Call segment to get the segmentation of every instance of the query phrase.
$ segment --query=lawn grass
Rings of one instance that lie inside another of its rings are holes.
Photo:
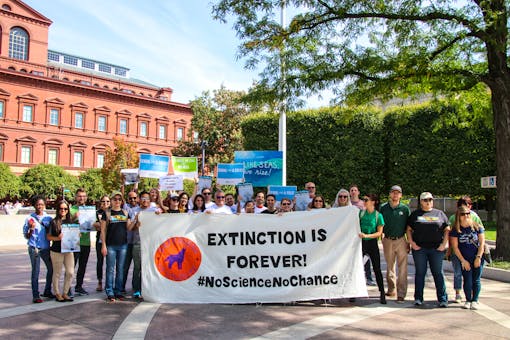
[[[490,267],[495,268],[507,270],[510,270],[510,262],[508,261],[493,260],[492,265],[491,263]]]
[[[495,241],[496,239],[496,231],[497,225],[496,227],[496,222],[492,222],[484,221],[483,224],[484,224],[485,232],[485,238],[488,240]]]

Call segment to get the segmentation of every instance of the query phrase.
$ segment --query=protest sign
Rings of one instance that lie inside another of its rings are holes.
[[[259,187],[271,185],[282,185],[282,165],[283,163],[281,151],[235,151],[234,155],[235,163],[244,163],[244,175],[245,181],[251,183],[255,187]]]
[[[93,226],[93,224],[96,220],[96,210],[95,206],[79,206],[78,209],[78,217],[80,229],[80,232],[89,232],[95,230]]]
[[[168,156],[156,155],[145,154],[141,154],[140,156],[139,173],[140,177],[151,178],[158,178],[168,175],[169,158]]]
[[[279,202],[284,198],[286,198],[292,201],[296,192],[297,188],[297,186],[278,186],[270,185],[272,186],[268,186],[268,194],[271,194],[275,195],[275,198],[279,206]]]
[[[175,175],[183,175],[184,178],[189,178],[193,179],[198,176],[198,162],[197,157],[180,157],[172,156],[172,163],[173,171]]]
[[[239,197],[240,203],[243,208],[245,204],[248,200],[249,201],[253,200],[254,191],[253,189],[253,185],[250,183],[241,183],[243,184],[239,184],[236,186],[237,194]]]
[[[308,206],[312,199],[309,196],[309,192],[306,190],[302,190],[295,193],[295,206],[294,206],[296,211],[303,211],[307,210]]]
[[[80,252],[80,224],[62,224],[62,232],[63,236],[61,242],[61,253],[74,252]]]
[[[204,188],[212,189],[212,177],[210,176],[200,176],[199,179],[197,191],[199,193],[201,193]]]
[[[168,175],[170,176],[166,176],[160,177],[159,182],[160,191],[169,191],[173,190],[176,191],[183,190],[183,175]]]
[[[217,183],[223,185],[235,185],[239,183],[243,182],[244,176],[244,165],[241,163],[226,164],[220,163],[217,166]]]
[[[124,181],[125,180],[124,184],[128,185],[138,183],[139,181],[139,169],[137,168],[135,169],[121,169],[121,173],[124,177]]]
[[[286,213],[282,215],[246,214],[237,215],[181,214],[141,214],[140,219],[143,226],[140,230],[141,242],[143,286],[144,297],[147,301],[161,303],[234,303],[279,302],[356,297],[367,297],[367,292],[363,268],[358,210],[353,206],[302,212]]]

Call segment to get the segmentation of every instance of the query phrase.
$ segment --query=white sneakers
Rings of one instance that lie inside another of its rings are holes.
[[[470,302],[466,301],[464,305],[461,307],[464,309],[478,310],[479,304],[477,301]]]

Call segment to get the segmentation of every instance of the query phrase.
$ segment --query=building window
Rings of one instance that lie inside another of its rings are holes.
[[[159,125],[159,138],[162,139],[166,139],[166,126],[164,125]]]
[[[59,110],[57,109],[50,109],[50,113],[49,122],[50,125],[58,126],[59,124]]]
[[[95,63],[91,61],[87,60],[82,60],[82,66],[83,68],[94,69],[95,67]]]
[[[23,28],[19,27],[15,27],[11,29],[9,37],[9,57],[15,59],[24,60],[28,60],[28,56],[29,38],[28,34]]]
[[[107,73],[111,73],[111,66],[103,64],[99,64],[99,71]]]
[[[3,153],[4,149],[4,144],[2,143],[0,143],[0,161],[3,161],[3,157],[4,151]]]
[[[147,137],[147,129],[148,131],[147,127],[148,127],[146,122],[141,122],[140,125],[140,136],[145,137]]]
[[[126,119],[120,119],[119,124],[119,133],[122,134],[127,134],[128,128],[128,123]]]
[[[28,146],[22,146],[21,149],[21,163],[24,164],[30,164],[31,162],[31,152],[32,148]]]
[[[82,167],[83,152],[79,151],[75,151],[73,154],[73,166],[76,167]]]
[[[78,58],[72,56],[66,55],[65,54],[63,60],[65,64],[74,65],[72,66],[77,66],[78,64]]]
[[[180,127],[178,128],[177,129],[177,141],[181,141],[183,138],[184,132],[184,128]]]
[[[4,101],[0,101],[0,119],[2,119],[6,116],[3,115],[5,115],[4,111],[5,109],[5,105]]]
[[[103,168],[104,164],[104,154],[99,153],[98,155],[97,153],[97,164],[96,162],[97,168]]]
[[[121,76],[125,77],[126,75],[127,74],[125,69],[123,69],[115,68],[115,74]]]
[[[75,128],[82,129],[84,128],[83,117],[83,113],[79,112],[76,112],[75,115]]]
[[[107,127],[106,124],[106,117],[104,116],[99,116],[98,119],[98,125],[97,130],[102,132],[106,132]]]
[[[48,152],[48,164],[55,165],[59,164],[58,163],[58,150],[56,149],[49,149]]]
[[[51,61],[59,62],[60,60],[60,55],[57,53],[49,51],[48,54],[48,60]]]
[[[27,122],[32,122],[33,120],[33,106],[29,105],[24,105],[23,108],[23,112],[22,121]]]

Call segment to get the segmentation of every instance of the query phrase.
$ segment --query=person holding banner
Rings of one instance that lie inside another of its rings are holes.
[[[280,203],[279,214],[291,212],[293,211],[292,208],[292,201],[288,198],[283,198]]]
[[[343,189],[340,189],[336,196],[335,201],[332,207],[334,208],[339,207],[347,206],[351,206],[352,204],[350,200],[350,196],[349,191],[345,190],[347,189],[341,188]]]
[[[180,213],[179,206],[179,196],[175,193],[173,193],[169,192],[163,203],[168,209],[167,209],[166,213]]]
[[[63,200],[57,203],[57,212],[55,217],[51,222],[47,239],[52,242],[50,249],[50,254],[53,267],[52,283],[55,294],[56,301],[61,302],[70,302],[74,299],[67,294],[70,289],[72,280],[74,273],[74,257],[72,252],[68,252],[62,253],[61,244],[63,237],[62,227],[73,223],[71,217],[69,204]],[[62,268],[64,265],[65,271],[63,289],[63,295],[59,288],[59,284]]]
[[[254,213],[258,214],[262,212],[267,209],[264,205],[265,203],[265,193],[261,191],[256,194],[255,200]]]
[[[182,192],[179,194],[178,201],[178,209],[180,213],[187,213],[188,211],[188,205],[189,197],[188,193],[184,192]]]
[[[192,209],[188,210],[189,215],[190,214],[203,213],[205,210],[205,202],[204,197],[200,194],[196,194],[193,200],[193,205]]]
[[[132,222],[127,211],[122,209],[123,198],[121,192],[115,192],[110,196],[111,202],[111,209],[103,217],[101,221],[101,237],[102,245],[101,252],[106,258],[106,275],[105,290],[108,301],[113,302],[118,299],[123,301],[124,297],[121,293],[124,271],[123,271],[127,249],[127,231],[132,229],[136,222]]]
[[[236,213],[237,211],[237,204],[236,206],[234,195],[230,193],[227,193],[225,196],[225,204],[230,207],[233,213]]]
[[[379,204],[379,200],[377,194],[367,194],[363,200],[366,209],[359,212],[360,224],[361,231],[358,236],[362,239],[362,251],[364,256],[368,255],[368,256],[372,262],[377,284],[380,294],[380,304],[386,304],[385,290],[383,280],[380,264],[380,256],[378,244],[378,239],[382,234],[384,223],[383,216],[377,210]]]
[[[321,195],[315,195],[311,202],[310,203],[307,210],[317,209],[321,209],[325,208],[325,200],[323,196]]]
[[[275,203],[276,205],[276,196],[273,194],[268,194],[266,197],[266,201],[267,209],[266,209],[260,213],[265,214],[275,214],[279,211],[276,208]]]
[[[149,191],[151,202],[151,206],[152,206],[158,209],[160,213],[164,213],[167,212],[168,208],[163,203],[159,190],[157,188],[153,188]]]
[[[226,206],[225,203],[225,194],[223,191],[219,190],[215,193],[215,203],[209,208],[207,208],[205,212],[209,214],[213,213],[228,214],[232,214],[230,207]]]

